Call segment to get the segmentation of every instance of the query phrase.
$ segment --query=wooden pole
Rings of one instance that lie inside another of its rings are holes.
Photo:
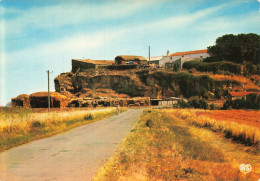
[[[50,77],[49,79],[49,74],[52,73],[53,73],[53,71],[51,72],[49,70],[47,71],[48,79],[48,112],[50,112],[50,85],[49,81]]]
[[[150,65],[150,45],[149,48],[149,61],[148,65]]]
[[[93,79],[92,92],[92,106],[94,109],[95,96],[95,81]]]
[[[50,112],[50,91],[49,78],[49,72],[50,74],[49,70],[47,71],[48,77],[48,112]]]

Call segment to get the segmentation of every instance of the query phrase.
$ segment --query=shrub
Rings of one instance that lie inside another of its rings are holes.
[[[190,106],[188,103],[181,99],[182,100],[178,100],[177,105],[181,108],[189,108]]]
[[[215,110],[215,106],[212,102],[212,104],[210,104],[209,108],[210,106],[210,110]]]
[[[244,76],[252,75],[257,74],[255,75],[260,75],[260,66],[259,64],[255,65],[252,64],[252,63],[248,63],[244,65],[243,68],[243,72]]]
[[[34,128],[41,128],[45,126],[45,123],[39,121],[35,121],[31,123],[31,127]]]
[[[232,73],[237,74],[241,74],[242,70],[242,65],[236,63],[230,62],[201,62],[197,60],[192,60],[194,61],[189,61],[184,63],[183,66],[183,68],[189,70],[194,68],[198,71],[203,72],[210,72],[217,73],[223,71]]]
[[[84,117],[85,120],[93,120],[93,115],[91,114],[86,114]]]
[[[196,108],[203,109],[207,109],[208,107],[208,106],[207,102],[203,99],[200,99],[197,98],[189,100],[189,102],[188,102],[191,107]]]
[[[173,71],[177,71],[175,72],[179,71],[180,67],[180,64],[179,63],[175,63],[174,65],[173,63]]]
[[[221,89],[220,88],[216,88],[214,94],[216,99],[221,99]]]
[[[231,108],[238,109],[245,108],[246,102],[244,98],[240,99],[236,99],[233,101],[232,102],[231,106],[233,107]]]
[[[186,102],[183,100],[178,100],[177,105],[179,106],[177,107],[184,108],[192,108],[207,109],[208,107],[208,106],[207,102],[203,99],[195,98],[190,99],[188,102]]]
[[[222,109],[229,109],[227,108],[232,107],[234,109],[247,109],[245,108],[252,109],[260,109],[260,94],[258,97],[256,93],[251,93],[253,94],[250,94],[246,96],[246,101],[243,97],[242,99],[228,100],[225,102],[224,103]]]
[[[223,105],[222,109],[227,110],[225,109],[229,109],[229,107],[232,107],[232,101],[228,100],[227,101],[223,103]]]
[[[258,97],[256,93],[251,93],[253,94],[248,94],[246,97],[246,102],[245,104],[246,108],[255,109],[260,109],[260,94]]]

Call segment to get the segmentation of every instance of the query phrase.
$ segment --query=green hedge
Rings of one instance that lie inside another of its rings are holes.
[[[225,71],[236,74],[241,74],[242,72],[242,65],[231,62],[201,62],[198,60],[194,60],[192,61],[186,62],[183,64],[183,68],[189,70],[194,68],[198,71],[203,72],[210,72],[217,73],[221,71]]]

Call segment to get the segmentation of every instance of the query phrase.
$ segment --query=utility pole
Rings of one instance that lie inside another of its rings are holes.
[[[95,96],[95,82],[93,79],[92,90],[92,106],[94,109]]]
[[[109,107],[111,107],[111,87],[109,87]]]
[[[49,78],[49,74],[51,73],[53,73],[48,70],[47,72],[48,78],[48,112],[50,112],[50,91]]]
[[[111,76],[109,76],[109,84],[108,82],[109,86],[109,107],[111,107]],[[108,77],[108,74],[107,75]]]
[[[150,45],[149,48],[149,61],[148,65],[150,65]]]

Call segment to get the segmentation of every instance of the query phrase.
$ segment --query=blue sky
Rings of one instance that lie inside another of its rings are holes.
[[[11,98],[23,93],[30,94],[34,92],[47,90],[47,75],[46,70],[51,70],[51,90],[54,91],[54,78],[61,73],[71,71],[71,58],[87,58],[101,60],[112,60],[118,55],[135,55],[148,56],[148,46],[151,45],[151,56],[165,55],[168,49],[171,53],[182,51],[204,49],[214,44],[216,38],[225,34],[255,33],[260,34],[260,8],[258,0],[161,0],[98,0],[94,1],[82,0],[13,0],[0,0],[0,91],[0,105],[5,105]]]

